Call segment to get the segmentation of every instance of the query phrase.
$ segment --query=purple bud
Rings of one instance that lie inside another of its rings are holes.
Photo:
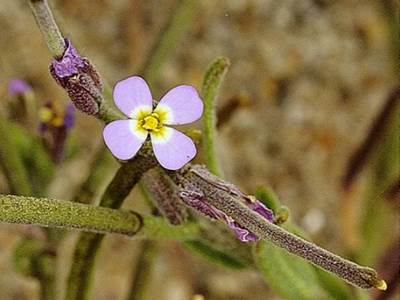
[[[173,225],[179,225],[185,222],[187,218],[187,213],[186,208],[182,201],[179,197],[176,186],[168,176],[159,168],[155,168],[147,172],[143,177],[143,182],[146,188],[151,194],[152,198],[155,202],[160,213]]]
[[[23,94],[32,90],[31,86],[24,80],[16,78],[17,79],[14,79],[10,80],[8,87],[8,92],[10,96],[15,96],[21,94]]]
[[[68,130],[73,126],[74,120],[74,108],[72,104],[67,105],[64,110],[59,107],[56,102],[48,101],[43,106],[40,110],[39,119],[40,117],[39,131],[48,150],[49,151],[53,161],[57,163],[61,162],[63,158],[65,144],[68,134]]]
[[[64,117],[64,125],[66,129],[68,129],[72,128],[73,125],[75,120],[75,110],[73,106],[74,105],[68,104],[65,110]]]
[[[91,63],[85,58],[80,56],[79,54],[68,39],[65,39],[67,47],[63,56],[60,60],[53,59],[50,66],[50,73],[57,83],[65,89],[74,104],[76,108],[89,115],[94,115],[98,113],[99,109],[98,103],[102,98],[102,83],[99,75]]]

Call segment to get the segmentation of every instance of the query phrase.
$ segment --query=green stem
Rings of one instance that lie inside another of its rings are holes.
[[[179,0],[177,5],[165,27],[161,32],[157,41],[151,49],[143,68],[143,74],[150,86],[153,86],[157,78],[164,63],[173,51],[175,51],[178,44],[179,43],[189,27],[192,23],[193,16],[200,1],[196,0]]]
[[[52,253],[41,253],[34,262],[36,271],[35,275],[41,283],[41,300],[52,300],[57,299],[56,294],[56,256]]]
[[[151,283],[152,276],[154,268],[154,263],[158,252],[157,249],[157,243],[153,241],[144,241],[141,248],[139,258],[134,270],[131,285],[127,299],[130,300],[144,300],[148,299],[148,294]]]
[[[79,188],[72,199],[73,202],[84,203],[89,204],[94,198],[99,188],[104,182],[105,176],[109,171],[110,173],[110,168],[114,160],[113,160],[111,155],[108,149],[107,150],[102,144],[97,151],[93,160],[90,166],[90,173],[89,175]]]
[[[103,233],[116,233],[131,236],[135,234],[140,229],[142,221],[140,216],[135,213],[111,209],[76,203],[68,201],[9,195],[0,195],[0,222],[33,225],[37,225],[45,227],[54,227],[68,229],[77,229],[83,231]]]
[[[39,28],[50,51],[55,58],[61,58],[63,55],[66,48],[66,44],[56,23],[53,16],[50,8],[48,4],[47,0],[30,0],[29,3],[37,24]]]
[[[214,145],[216,128],[216,101],[219,89],[220,86],[224,78],[230,64],[228,58],[221,57],[212,63],[205,75],[202,88],[202,95],[204,103],[203,126],[203,142],[206,162],[207,166],[212,173],[216,175],[220,175],[219,167]]]
[[[81,234],[76,246],[74,257],[68,281],[66,299],[70,300],[74,299],[78,300],[91,298],[89,294],[96,257],[104,236],[100,234],[85,234]],[[137,154],[133,160],[123,164],[119,169],[103,195],[99,206],[114,208],[119,208],[126,197],[140,179],[143,173],[155,165],[154,157],[150,154],[150,149],[145,145],[139,154]]]
[[[11,192],[20,195],[31,195],[32,193],[31,186],[30,186],[27,173],[18,150],[15,144],[13,139],[9,136],[10,132],[8,121],[3,118],[0,118],[0,164],[3,170],[8,181]]]

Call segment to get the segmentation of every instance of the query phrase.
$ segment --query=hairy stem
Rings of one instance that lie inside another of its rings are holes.
[[[45,227],[54,227],[68,229],[77,229],[83,231],[103,233],[116,233],[131,236],[135,234],[141,228],[141,217],[135,213],[129,211],[125,211],[88,205],[61,200],[10,195],[0,195],[0,222],[33,225],[37,225]]]
[[[47,0],[30,0],[29,3],[37,24],[39,28],[50,51],[55,58],[61,58],[66,48],[66,45],[61,33],[55,21]]]
[[[244,204],[233,198],[229,203],[220,200],[226,198],[214,197],[207,197],[207,201],[213,206],[227,214],[243,226],[261,238],[269,241],[293,254],[299,256],[316,265],[328,271],[333,273],[341,278],[354,285],[364,288],[368,288],[375,287],[379,289],[385,289],[386,285],[384,281],[378,278],[376,271],[370,268],[360,266],[352,262],[338,256],[320,247],[297,236],[292,234],[278,226],[266,220],[260,215],[250,209]]]

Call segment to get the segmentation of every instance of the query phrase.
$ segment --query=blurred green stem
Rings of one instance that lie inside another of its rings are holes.
[[[149,299],[148,294],[151,282],[154,266],[154,262],[157,256],[157,243],[153,241],[147,240],[143,242],[138,259],[137,263],[135,267],[130,289],[128,295],[127,300],[144,300]]]
[[[143,71],[141,72],[146,79],[149,85],[153,86],[159,74],[162,67],[169,56],[174,51],[189,27],[192,23],[193,17],[200,2],[199,0],[179,0],[166,25],[162,30],[147,57],[147,60],[144,65]]]
[[[30,0],[29,3],[37,24],[39,28],[43,35],[45,41],[50,51],[55,58],[61,58],[66,48],[66,44],[56,23],[54,19],[53,15],[49,6],[47,0]]]
[[[72,199],[73,202],[84,203],[89,204],[93,201],[97,191],[104,181],[105,175],[111,171],[110,168],[114,161],[108,149],[107,150],[102,144],[97,151],[91,164],[89,169],[90,173],[89,175],[79,188]]]
[[[14,139],[8,135],[13,131],[10,131],[8,122],[5,118],[0,118],[0,164],[3,170],[8,181],[9,186],[12,193],[20,195],[25,195],[27,196],[32,194],[31,186],[30,186],[27,173],[18,150],[14,143]]]
[[[215,137],[216,127],[216,101],[218,94],[219,88],[224,78],[230,64],[229,59],[222,57],[214,61],[208,69],[205,75],[202,88],[202,95],[204,104],[203,125],[203,141],[206,163],[208,168],[213,174],[220,175],[220,171],[219,167],[214,143],[216,139]]]

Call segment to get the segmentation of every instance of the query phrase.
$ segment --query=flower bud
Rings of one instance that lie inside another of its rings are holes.
[[[184,205],[179,197],[177,193],[177,188],[170,178],[164,174],[161,169],[154,169],[149,171],[144,175],[143,180],[146,187],[148,189],[157,205],[157,207],[162,215],[173,225],[179,225],[185,222],[187,218],[187,214],[186,209]]]
[[[52,76],[59,85],[65,89],[74,104],[76,108],[89,115],[94,115],[98,113],[99,109],[99,103],[102,99],[102,82],[99,75],[92,64],[85,58],[80,56],[80,55],[68,39],[65,39],[67,47],[61,60],[53,59],[50,66],[50,72]]]

